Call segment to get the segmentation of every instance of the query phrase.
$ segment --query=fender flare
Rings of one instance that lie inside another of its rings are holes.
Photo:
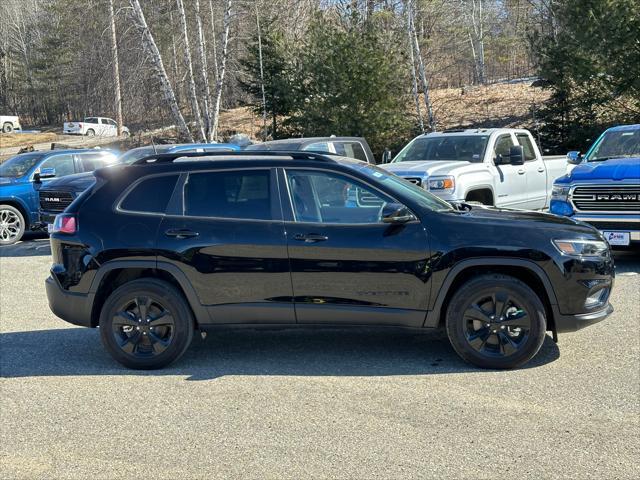
[[[210,317],[206,308],[201,303],[196,292],[185,274],[175,265],[165,262],[159,262],[155,260],[114,260],[102,264],[97,271],[92,281],[88,293],[95,296],[105,276],[110,272],[117,269],[151,269],[164,271],[172,276],[177,282],[184,293],[189,304],[194,314],[196,323],[197,324],[210,322]]]
[[[468,268],[483,266],[491,267],[496,266],[518,267],[527,269],[537,277],[542,283],[552,308],[558,303],[556,295],[550,280],[544,270],[533,261],[513,258],[487,257],[481,258],[463,260],[454,266],[448,273],[441,285],[432,308],[427,314],[424,326],[434,328],[438,327],[440,322],[441,312],[444,301],[456,277],[463,271]]]

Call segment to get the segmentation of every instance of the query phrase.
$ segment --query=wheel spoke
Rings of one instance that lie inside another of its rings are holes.
[[[169,312],[165,310],[158,315],[149,322],[149,325],[153,327],[170,326],[176,325],[173,317]]]
[[[530,328],[531,324],[530,317],[525,311],[520,310],[517,314],[509,317],[505,320],[499,323],[502,326],[508,326],[517,327]]]
[[[500,349],[505,356],[510,355],[514,353],[518,350],[518,345],[506,334],[502,332],[498,332],[498,337],[500,345]]]
[[[114,325],[121,326],[125,325],[134,327],[138,326],[138,323],[131,312],[125,311],[120,311],[113,317],[112,324]]]
[[[149,297],[136,297],[135,301],[139,316],[143,320],[141,321],[146,321],[148,314],[150,301]]]
[[[463,313],[464,317],[469,319],[476,320],[483,323],[483,324],[491,322],[490,316],[478,305],[474,303]]]
[[[151,343],[154,354],[159,354],[166,350],[166,348],[170,345],[171,341],[170,339],[163,339],[151,331],[148,335],[148,337]]]
[[[488,328],[483,328],[468,336],[467,339],[469,343],[475,350],[480,351],[483,349],[490,335],[490,332]]]
[[[124,339],[120,341],[119,345],[121,349],[125,352],[129,354],[135,354],[136,350],[141,339],[141,334],[137,333]]]
[[[494,312],[496,319],[504,316],[506,308],[509,302],[509,297],[505,292],[499,291],[493,295],[494,308],[495,308]]]

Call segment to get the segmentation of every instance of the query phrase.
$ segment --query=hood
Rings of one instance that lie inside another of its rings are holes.
[[[451,173],[452,171],[470,166],[472,163],[465,161],[408,161],[378,165],[382,168],[399,176],[423,176],[446,175]]]
[[[640,180],[640,156],[633,158],[624,158],[614,159],[598,162],[585,162],[578,165],[568,174],[568,181],[591,180],[617,180],[636,179]]]
[[[41,190],[45,191],[58,190],[78,192],[81,192],[92,186],[96,180],[93,172],[85,172],[77,174],[65,176],[60,178],[51,180],[42,186]]]

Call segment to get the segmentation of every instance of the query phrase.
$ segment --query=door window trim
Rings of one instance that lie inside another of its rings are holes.
[[[295,220],[295,210],[289,184],[287,173],[288,170],[305,172],[310,171],[314,171],[336,175],[342,175],[362,184],[390,199],[395,203],[401,205],[409,210],[416,219],[406,223],[411,223],[420,222],[420,217],[409,207],[403,202],[398,201],[395,197],[387,193],[383,190],[359,178],[344,172],[311,167],[279,167],[282,171],[285,187],[286,195],[288,198],[288,205],[292,219],[284,219],[284,223],[290,223],[312,225],[343,226],[355,226],[388,225],[380,221],[376,222],[356,223],[317,222],[308,222]]]

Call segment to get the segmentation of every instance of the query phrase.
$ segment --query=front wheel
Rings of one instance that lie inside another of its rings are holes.
[[[2,130],[5,133],[12,133],[14,129],[13,124],[9,122],[7,122],[3,125]]]
[[[546,332],[545,309],[539,297],[528,285],[513,277],[493,274],[475,277],[462,285],[452,298],[446,313],[446,328],[449,339],[455,351],[466,361],[483,368],[505,369],[518,367],[526,363],[534,357],[542,346]]]
[[[0,245],[11,245],[19,241],[25,233],[25,221],[21,211],[10,205],[0,205]]]
[[[169,283],[155,279],[146,278],[129,282],[116,289],[107,299],[102,309],[99,323],[101,338],[104,346],[114,359],[126,367],[134,369],[159,369],[178,359],[187,349],[193,339],[194,321],[190,308],[181,292]]]

